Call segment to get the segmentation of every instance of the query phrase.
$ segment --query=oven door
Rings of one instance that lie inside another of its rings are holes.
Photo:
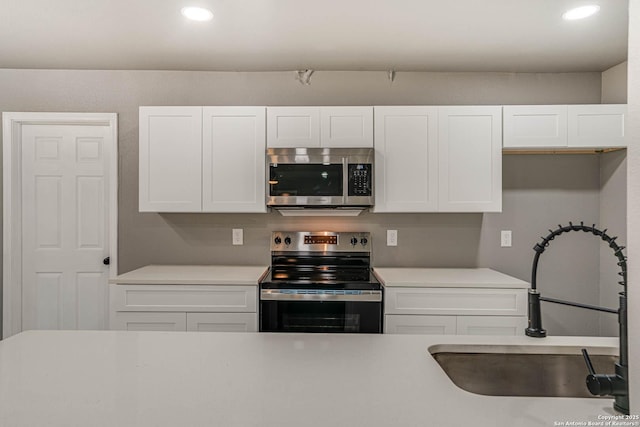
[[[382,292],[378,290],[374,291],[348,291],[296,289],[265,289],[261,291],[260,306],[260,332],[310,332],[333,333],[382,333]]]

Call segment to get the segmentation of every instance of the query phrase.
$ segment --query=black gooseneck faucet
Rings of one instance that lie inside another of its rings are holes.
[[[624,246],[619,246],[616,242],[617,237],[611,237],[606,234],[606,230],[598,230],[595,225],[585,226],[582,221],[579,226],[569,222],[568,226],[559,225],[556,230],[549,230],[550,234],[542,238],[541,242],[536,244],[533,249],[536,253],[533,260],[531,284],[528,295],[528,326],[525,330],[526,336],[542,338],[546,336],[546,331],[542,327],[540,305],[540,301],[544,301],[605,312],[618,314],[620,349],[619,361],[615,365],[615,375],[596,374],[586,349],[581,349],[589,372],[585,382],[592,395],[607,396],[614,396],[614,409],[624,414],[629,415],[628,371],[628,343],[627,320],[627,259],[623,252]],[[537,269],[540,256],[556,237],[569,231],[582,231],[601,238],[614,252],[621,270],[618,274],[623,278],[618,283],[624,288],[619,294],[619,310],[583,304],[551,298],[542,297],[537,289]]]

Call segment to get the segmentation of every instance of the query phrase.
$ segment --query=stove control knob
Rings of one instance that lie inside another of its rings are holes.
[[[364,238],[361,238],[360,242],[362,246],[366,246],[368,242],[368,239],[363,237]]]
[[[284,242],[286,245],[290,245],[291,243],[291,239],[288,235],[286,238],[285,236]]]
[[[282,243],[282,240],[280,236],[276,236],[274,240],[274,242],[277,246],[278,245]]]
[[[350,241],[351,245],[354,246],[358,243],[358,241],[356,237],[352,237]]]

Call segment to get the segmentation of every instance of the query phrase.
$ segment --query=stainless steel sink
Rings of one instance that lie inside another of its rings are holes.
[[[586,388],[585,379],[588,373],[583,357],[578,350],[572,353],[563,352],[559,354],[547,353],[510,352],[506,351],[499,352],[467,351],[448,351],[432,350],[432,355],[455,385],[467,391],[478,394],[496,396],[567,397],[593,397]],[[614,364],[619,359],[615,354],[590,354],[597,373],[614,373]]]

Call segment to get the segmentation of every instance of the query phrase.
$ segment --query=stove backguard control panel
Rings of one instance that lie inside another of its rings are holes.
[[[324,231],[316,232],[292,232],[278,231],[272,233],[271,248],[271,252],[371,252],[371,237],[369,232],[328,232]]]

